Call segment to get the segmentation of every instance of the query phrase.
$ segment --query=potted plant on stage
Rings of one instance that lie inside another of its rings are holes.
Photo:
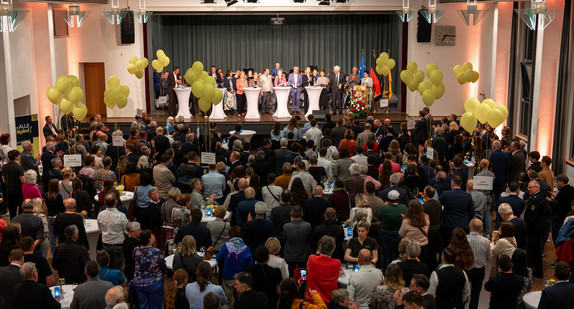
[[[353,113],[353,118],[366,118],[369,114],[370,106],[367,95],[367,90],[365,86],[355,86],[351,93],[352,94],[351,98],[351,102],[349,110]]]

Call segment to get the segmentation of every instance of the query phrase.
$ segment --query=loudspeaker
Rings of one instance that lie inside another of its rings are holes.
[[[317,121],[321,120],[325,120],[325,115],[329,113],[327,110],[314,110],[313,109],[312,114]]]
[[[421,12],[419,11],[417,14],[417,42],[421,43],[422,42],[430,42],[431,40],[432,24],[427,22],[427,21]]]
[[[132,11],[128,11],[128,12],[122,21],[120,26],[121,36],[121,44],[135,44],[134,16]]]

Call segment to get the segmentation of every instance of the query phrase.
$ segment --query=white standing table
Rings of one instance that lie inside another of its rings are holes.
[[[244,137],[246,142],[250,142],[252,138],[256,133],[256,131],[250,130],[242,130],[241,135]],[[229,131],[229,135],[231,135],[235,133],[235,130],[231,131]]]
[[[304,88],[307,92],[308,96],[308,101],[309,103],[307,113],[304,115],[307,117],[315,110],[320,110],[319,103],[321,93],[323,89],[322,87],[314,86],[308,86]]]
[[[258,108],[258,99],[261,91],[260,87],[255,88],[249,87],[251,88],[244,88],[244,92],[246,96],[247,102],[247,113],[245,117],[245,119],[249,119],[260,120],[260,116]]]
[[[97,255],[97,245],[98,239],[100,234],[98,226],[98,223],[96,219],[85,219],[84,222],[86,234],[90,248],[90,257],[91,259],[95,259]]]
[[[178,88],[174,88],[178,101],[179,106],[178,111],[176,118],[182,115],[185,119],[189,119],[193,118],[189,110],[189,100],[191,91],[191,87],[176,87]]]
[[[534,291],[536,292],[531,292],[524,295],[523,297],[523,301],[525,305],[526,308],[534,309],[538,308],[541,296],[542,291]]]
[[[78,286],[76,285],[69,285],[67,284],[62,286],[62,291],[61,289],[60,294],[62,297],[62,292],[64,297],[60,300],[61,309],[69,309],[74,295],[74,289]],[[55,288],[54,286],[49,288],[52,294],[53,297]]]
[[[215,105],[212,104],[212,112],[209,118],[212,120],[222,120],[227,118],[227,116],[224,112],[223,103],[223,101],[225,97],[226,89],[224,88],[218,88],[224,94],[221,101],[220,100],[219,104]]]
[[[276,111],[273,115],[273,117],[280,118],[290,118],[291,116],[289,112],[287,104],[291,88],[292,87],[274,87],[273,89],[275,90],[277,101],[277,107]]]
[[[166,264],[166,267],[171,270],[173,270],[173,266],[174,254],[165,257]],[[212,268],[218,267],[217,266],[217,262],[215,258],[205,261],[208,262]],[[199,252],[198,250],[197,254],[200,256],[203,256],[203,252]]]

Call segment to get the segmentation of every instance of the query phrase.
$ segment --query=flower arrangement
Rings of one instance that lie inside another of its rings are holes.
[[[368,116],[370,108],[367,96],[365,91],[357,90],[351,90],[352,97],[350,106],[349,110],[353,113],[353,118],[365,118]]]

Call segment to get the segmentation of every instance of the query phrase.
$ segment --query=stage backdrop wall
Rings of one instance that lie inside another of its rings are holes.
[[[254,68],[259,73],[266,67],[273,68],[278,61],[288,72],[295,64],[303,68],[308,65],[315,65],[329,73],[335,65],[340,65],[343,72],[349,74],[353,66],[360,66],[362,49],[364,49],[367,69],[369,69],[372,59],[372,49],[378,54],[384,51],[389,51],[392,58],[396,59],[397,65],[393,71],[393,92],[398,94],[399,34],[399,20],[394,12],[390,14],[304,15],[283,15],[287,21],[281,26],[270,25],[271,15],[155,15],[151,16],[153,53],[162,48],[171,60],[168,70],[171,71],[173,65],[179,66],[183,74],[195,61],[200,61],[207,67],[214,65],[225,70],[232,69]]]

